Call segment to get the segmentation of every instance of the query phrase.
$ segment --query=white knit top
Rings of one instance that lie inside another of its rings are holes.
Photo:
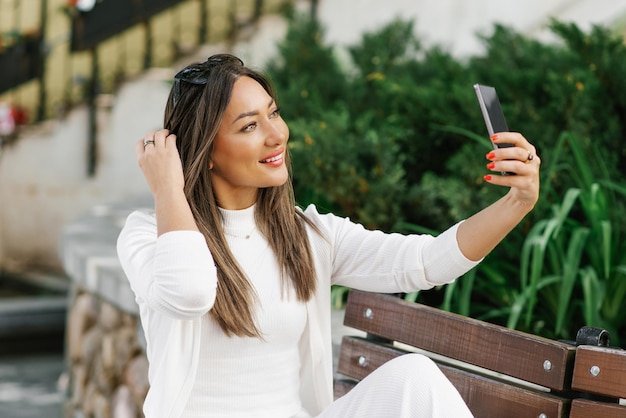
[[[298,350],[298,342],[306,325],[306,311],[304,303],[298,301],[293,289],[287,287],[283,295],[281,288],[278,263],[275,256],[265,238],[256,230],[254,220],[254,207],[239,211],[221,210],[224,220],[225,233],[232,252],[255,289],[258,297],[258,308],[256,312],[256,322],[263,335],[263,340],[246,337],[227,337],[209,314],[202,317],[201,347],[197,375],[187,406],[183,414],[184,418],[249,418],[251,406],[254,410],[254,417],[266,418],[293,417],[303,413],[299,393],[299,378],[300,362]]]
[[[288,418],[297,413],[300,401],[310,416],[316,416],[332,402],[332,358],[330,289],[333,284],[377,292],[408,292],[450,282],[477,264],[463,257],[456,240],[457,224],[438,236],[385,234],[380,231],[369,231],[345,218],[319,213],[312,204],[303,214],[321,230],[321,235],[307,227],[316,271],[317,289],[313,298],[304,304],[304,312],[294,298],[282,298],[275,260],[267,248],[267,243],[255,230],[248,241],[244,237],[252,231],[253,208],[239,212],[225,212],[229,243],[259,294],[258,324],[266,337],[265,341],[225,338],[211,321],[209,313],[213,306],[218,285],[216,267],[203,235],[196,231],[173,231],[158,236],[155,214],[137,211],[129,215],[118,239],[117,249],[121,265],[135,294],[147,343],[150,387],[144,405],[145,418],[183,418],[187,416],[219,417]]]

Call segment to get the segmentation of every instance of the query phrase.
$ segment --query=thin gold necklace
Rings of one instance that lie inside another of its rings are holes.
[[[256,225],[247,233],[241,233],[239,234],[231,232],[225,229],[224,231],[225,235],[227,235],[235,238],[239,238],[250,239],[251,236],[256,229]]]

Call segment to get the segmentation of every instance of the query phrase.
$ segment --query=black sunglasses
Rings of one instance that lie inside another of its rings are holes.
[[[243,61],[234,55],[226,54],[217,54],[210,57],[203,63],[190,65],[184,68],[174,76],[173,106],[175,106],[180,96],[180,82],[183,81],[197,85],[203,85],[207,83],[209,78],[210,70],[215,67],[221,64],[230,63],[236,64],[242,66],[244,65]]]

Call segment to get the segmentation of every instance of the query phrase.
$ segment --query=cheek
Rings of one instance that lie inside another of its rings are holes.
[[[255,148],[254,143],[247,141],[242,141],[238,142],[233,141],[222,143],[214,149],[210,162],[210,167],[215,175],[231,177],[236,177],[246,173],[251,169],[256,167],[257,160],[259,153],[257,148]]]
[[[217,166],[225,164],[224,162],[240,159],[245,151],[245,147],[241,146],[246,144],[241,144],[237,143],[230,138],[221,138],[215,141],[215,145],[212,153],[211,160],[212,163]]]

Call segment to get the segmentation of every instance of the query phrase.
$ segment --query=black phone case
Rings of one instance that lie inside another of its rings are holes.
[[[494,87],[480,84],[475,84],[474,87],[489,136],[491,136],[499,132],[508,132],[509,130],[497,93]],[[511,147],[514,145],[505,143],[501,144],[496,144],[492,142],[494,149],[507,147]],[[503,175],[514,175],[514,173],[502,172]]]

